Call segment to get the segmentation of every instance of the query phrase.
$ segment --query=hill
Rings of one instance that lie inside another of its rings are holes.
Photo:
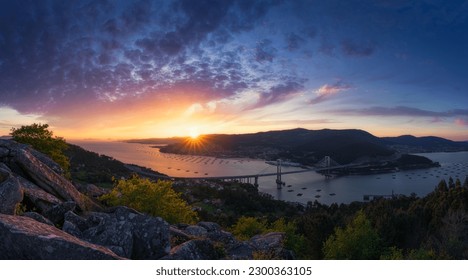
[[[395,151],[387,147],[381,139],[363,130],[332,130],[328,129],[318,130],[308,130],[299,128],[290,130],[262,132],[250,134],[226,135],[206,135],[197,141],[186,139],[182,142],[171,144],[161,148],[161,152],[184,154],[195,154],[226,157],[249,157],[262,158],[268,160],[274,160],[278,158],[287,159],[305,164],[311,164],[316,162],[325,156],[330,156],[336,161],[342,164],[346,164],[363,157],[368,158],[388,157],[393,155]]]
[[[387,137],[381,138],[387,145],[397,150],[407,152],[420,152],[444,152],[467,151],[468,149],[468,142],[451,141],[451,140],[433,136],[420,137],[416,137],[411,135],[402,135],[404,136],[392,137]]]

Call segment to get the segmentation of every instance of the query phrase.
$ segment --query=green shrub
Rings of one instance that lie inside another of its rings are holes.
[[[53,136],[53,131],[48,130],[49,124],[34,124],[23,126],[19,128],[12,128],[10,134],[14,140],[20,143],[32,145],[31,146],[35,149],[40,152],[47,155],[58,164],[61,166],[64,171],[67,178],[70,178],[70,164],[69,159],[65,156],[64,152],[68,147],[68,145],[62,137]]]
[[[237,223],[233,226],[231,230],[234,235],[240,240],[247,240],[256,235],[261,234],[267,232],[267,223],[265,220],[252,217],[245,217],[243,216],[238,219]]]
[[[380,245],[380,239],[376,230],[374,230],[370,222],[362,210],[360,210],[352,221],[347,226],[345,229],[339,228],[339,227],[335,229],[335,233],[330,236],[326,241],[323,248],[325,259],[365,259],[363,260],[372,259],[379,259],[381,254]]]
[[[118,180],[111,192],[101,197],[101,200],[109,205],[114,206],[120,205],[127,206],[141,212],[160,217],[171,223],[195,223],[198,219],[197,215],[186,202],[181,198],[180,194],[173,190],[171,181],[165,181],[159,180],[155,182],[139,177],[135,175],[129,179],[125,180]]]

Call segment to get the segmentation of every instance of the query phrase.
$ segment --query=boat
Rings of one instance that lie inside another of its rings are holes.
[[[320,195],[316,195],[315,198],[320,198],[321,196]]]
[[[297,196],[302,196],[303,194],[302,193],[298,193]]]
[[[335,196],[337,194],[333,193],[328,194],[331,196]]]

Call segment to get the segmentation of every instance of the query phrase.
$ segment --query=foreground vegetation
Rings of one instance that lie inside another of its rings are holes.
[[[340,204],[324,205],[317,202],[307,204],[306,207],[275,200],[267,195],[257,192],[253,186],[246,184],[226,185],[189,187],[176,185],[175,189],[183,193],[183,197],[193,205],[199,207],[198,211],[201,219],[217,222],[235,234],[240,239],[246,239],[256,234],[274,231],[282,231],[287,233],[287,247],[294,250],[298,258],[311,259],[468,259],[468,181],[463,182],[450,180],[448,185],[444,180],[427,197],[419,198],[415,196],[400,196],[390,199],[382,199],[369,202],[356,202],[349,204]]]
[[[109,193],[102,196],[101,200],[109,206],[127,206],[141,212],[160,217],[172,224],[177,223],[194,223],[198,219],[197,215],[181,197],[181,195],[173,190],[171,181],[161,181],[153,182],[148,179],[142,178],[135,175],[128,179],[122,179],[117,181],[115,186]]]

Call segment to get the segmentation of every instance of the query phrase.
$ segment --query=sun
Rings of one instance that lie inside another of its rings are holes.
[[[197,127],[191,127],[189,130],[189,134],[190,138],[195,139],[197,139],[198,138],[200,134]]]

